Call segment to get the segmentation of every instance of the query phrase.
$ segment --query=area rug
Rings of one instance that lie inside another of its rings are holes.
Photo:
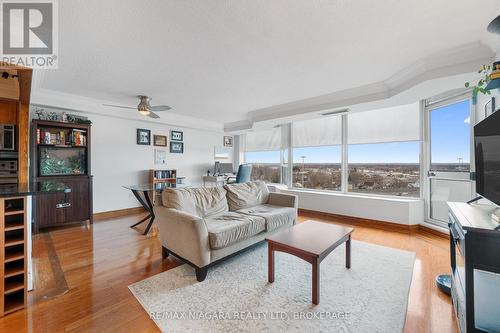
[[[263,243],[215,266],[209,270],[206,280],[200,283],[196,281],[194,269],[186,264],[130,285],[129,288],[160,329],[165,332],[286,332],[402,332],[404,325],[415,257],[414,253],[352,240],[351,269],[345,269],[345,246],[337,247],[320,265],[320,305],[311,304],[311,265],[293,255],[275,252],[275,283],[267,283],[267,245]]]

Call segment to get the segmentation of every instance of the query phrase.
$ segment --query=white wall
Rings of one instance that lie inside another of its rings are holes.
[[[383,221],[406,225],[413,225],[422,223],[424,219],[423,212],[423,200],[417,199],[407,199],[376,197],[369,197],[357,195],[297,190],[280,190],[280,192],[294,194],[298,196],[299,208],[329,213]]]
[[[134,121],[92,116],[92,173],[94,177],[94,213],[138,206],[138,202],[129,191],[122,188],[124,184],[147,183],[148,175],[145,170],[153,168],[161,168],[176,169],[178,176],[187,177],[186,181],[193,185],[202,184],[202,177],[208,169],[213,170],[214,160],[214,147],[222,144],[222,134],[189,129],[174,128],[163,125],[153,125],[149,123],[141,123]],[[152,134],[169,135],[170,129],[183,130],[184,134],[184,154],[170,154],[167,147],[167,165],[154,165],[154,149],[163,149],[159,147],[136,145],[136,128],[143,128],[150,129]]]
[[[223,133],[211,131],[170,126],[168,125],[130,119],[125,119],[102,115],[88,114],[81,112],[69,111],[69,113],[87,116],[92,122],[91,155],[91,170],[94,177],[93,199],[94,203],[94,213],[141,206],[130,191],[123,188],[122,185],[148,183],[148,170],[152,168],[163,169],[176,169],[179,176],[187,177],[187,182],[194,185],[202,184],[202,177],[208,169],[213,170],[214,160],[214,147],[223,145]],[[152,136],[156,134],[169,136],[169,129],[180,130],[184,132],[184,154],[170,154],[168,147],[141,146],[136,144],[136,128],[150,129]],[[154,148],[167,150],[167,165],[154,165]],[[233,162],[232,150],[227,162]]]

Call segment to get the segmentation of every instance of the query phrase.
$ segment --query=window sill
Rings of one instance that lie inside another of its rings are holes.
[[[298,193],[309,193],[322,195],[329,196],[336,196],[346,198],[370,199],[387,201],[400,202],[419,202],[423,200],[421,198],[409,197],[401,197],[378,195],[361,194],[353,193],[346,193],[329,191],[325,191],[310,189],[284,188],[286,189],[280,189],[287,192]]]

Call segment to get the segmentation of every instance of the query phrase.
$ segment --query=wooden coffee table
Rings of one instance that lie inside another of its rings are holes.
[[[353,228],[338,226],[309,220],[277,233],[266,239],[268,243],[268,282],[274,283],[274,252],[279,251],[294,255],[312,264],[312,303],[317,305],[319,302],[320,275],[319,273],[321,261],[338,246],[345,242],[346,244],[346,267],[350,269],[351,253],[351,234],[354,230]]]

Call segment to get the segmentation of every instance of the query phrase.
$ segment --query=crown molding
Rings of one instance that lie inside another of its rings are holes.
[[[495,58],[496,54],[491,48],[480,42],[474,42],[441,52],[420,60],[395,73],[395,74],[380,82],[348,89],[310,98],[248,112],[246,122],[248,126],[253,127],[253,124],[260,122],[275,121],[305,114],[315,113],[327,110],[345,107],[388,99],[411,89],[427,81],[463,74],[475,72],[482,65],[490,62]],[[226,123],[224,129],[229,132],[238,127],[236,123]],[[455,87],[443,87],[444,91]]]
[[[197,118],[170,113],[167,111],[162,113],[163,117],[155,120],[141,115],[133,110],[125,110],[121,111],[115,108],[105,106],[102,104],[117,104],[116,102],[100,100],[77,95],[64,93],[46,89],[37,88],[32,92],[31,105],[49,109],[69,110],[88,115],[90,119],[94,115],[123,119],[140,122],[169,125],[174,127],[195,129],[205,131],[222,133],[224,130],[224,124],[205,120],[202,122]]]

